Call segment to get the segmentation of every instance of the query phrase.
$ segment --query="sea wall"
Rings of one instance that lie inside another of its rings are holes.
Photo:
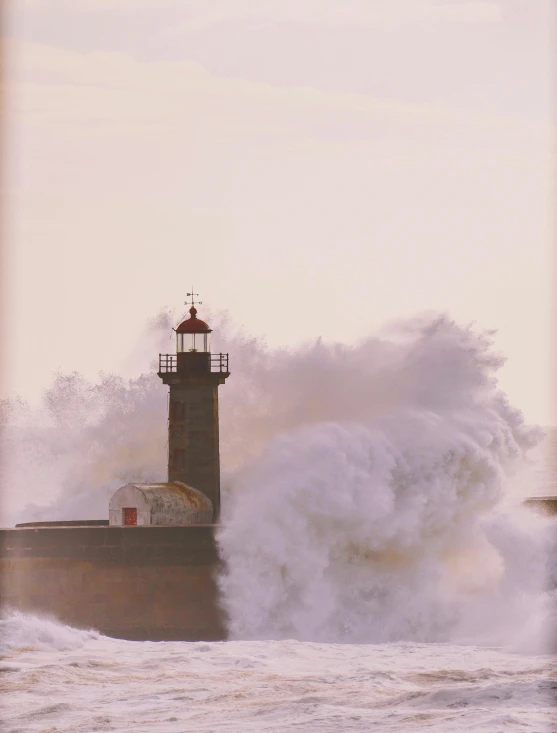
[[[549,496],[545,497],[533,497],[525,500],[524,504],[539,513],[547,515],[557,515],[557,496]]]
[[[219,568],[214,525],[199,526],[131,526],[59,526],[0,529],[0,582],[2,606],[25,611],[52,615],[63,622],[78,627],[92,627],[109,636],[140,640],[221,640],[226,638],[226,622],[219,604],[215,579]]]

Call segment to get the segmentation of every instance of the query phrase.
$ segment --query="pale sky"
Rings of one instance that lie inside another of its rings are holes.
[[[147,321],[165,307],[180,309],[192,282],[211,310],[227,309],[236,322],[274,346],[314,339],[354,342],[392,320],[432,310],[448,312],[456,321],[499,330],[495,345],[509,357],[500,382],[527,418],[545,425],[556,421],[550,407],[554,213],[554,6],[551,0],[25,0],[8,3],[6,31],[7,122],[3,188],[7,213],[8,316],[7,390],[35,400],[57,369],[94,375],[100,370],[134,372],[129,358]]]

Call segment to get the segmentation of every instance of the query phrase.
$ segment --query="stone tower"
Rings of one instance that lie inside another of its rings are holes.
[[[213,522],[218,519],[220,511],[220,471],[219,448],[218,388],[229,377],[228,365],[228,354],[210,354],[210,329],[208,324],[198,318],[192,295],[190,316],[176,328],[176,354],[160,354],[158,375],[169,388],[168,447],[168,482],[178,481],[201,491],[210,499],[213,505]]]

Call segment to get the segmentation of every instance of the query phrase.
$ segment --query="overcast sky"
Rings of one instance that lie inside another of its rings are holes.
[[[270,345],[295,344],[310,338],[352,342],[391,321],[431,310],[448,312],[458,321],[498,329],[497,346],[510,358],[500,377],[513,402],[534,422],[556,422],[550,409],[554,210],[553,89],[554,21],[549,0],[21,0],[8,4],[6,33],[7,120],[4,171],[9,277],[8,389],[34,399],[58,369],[94,375],[101,369],[120,372],[145,325],[162,307],[181,308],[191,282],[211,309],[224,309],[251,334],[264,336]]]

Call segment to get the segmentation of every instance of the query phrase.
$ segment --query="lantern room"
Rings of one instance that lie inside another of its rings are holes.
[[[197,318],[197,309],[193,306],[189,309],[190,317],[182,322],[176,330],[176,349],[177,353],[195,352],[210,353],[210,335],[212,331],[209,327],[207,323]]]

